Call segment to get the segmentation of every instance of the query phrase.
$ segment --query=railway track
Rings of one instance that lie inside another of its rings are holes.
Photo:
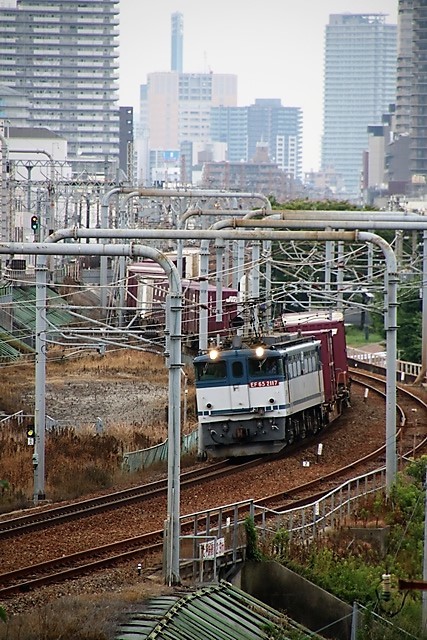
[[[158,560],[163,544],[163,530],[159,529],[119,541],[78,552],[16,569],[0,575],[0,598],[8,598],[16,594],[85,574],[135,558],[145,563],[151,558]],[[120,508],[125,502],[146,500],[164,494],[166,490],[166,479],[144,486],[63,507],[45,510],[25,516],[0,522],[0,536],[15,538],[26,531],[52,526],[56,523],[87,517],[95,512]],[[370,453],[343,466],[339,466],[329,473],[299,485],[255,500],[257,504],[278,511],[306,504],[320,498],[334,486],[363,472],[384,465],[385,446],[375,448]],[[398,385],[399,411],[398,437],[402,460],[423,450],[427,444],[427,404],[404,386]],[[266,459],[262,458],[231,467],[226,461],[182,474],[182,488],[190,487],[222,477],[226,474],[236,474],[266,463]],[[352,371],[354,381],[372,394],[384,394],[384,381],[375,376]],[[418,439],[415,444],[413,434],[414,410],[416,410]],[[191,518],[184,526],[190,530],[195,525]]]
[[[5,519],[0,519],[0,540],[5,538],[52,527],[58,524],[91,516],[96,513],[100,513],[135,503],[142,503],[156,497],[165,495],[167,490],[167,479],[165,478],[157,481],[85,500],[76,501],[70,504],[57,507],[40,508],[27,514]],[[269,456],[264,456],[247,460],[239,459],[235,461],[224,460],[213,463],[207,463],[202,467],[181,473],[180,484],[182,488],[186,488],[219,478],[224,478],[265,464],[269,461],[282,458],[304,447],[311,440],[296,442],[279,453]]]
[[[140,503],[157,496],[164,495],[167,488],[167,479],[162,479],[157,481],[85,500],[58,507],[39,509],[28,514],[0,521],[0,539],[54,526],[61,523],[83,518],[112,509],[116,509],[134,502]],[[212,465],[189,471],[181,474],[181,486],[190,486],[196,483],[200,483],[209,478],[230,474],[236,472],[225,460]],[[261,458],[247,463],[248,467],[262,463]]]
[[[427,450],[427,403],[420,395],[416,387],[412,388],[401,384],[396,384],[397,392],[397,409],[399,418],[397,426],[398,454],[401,464],[407,459],[419,455],[425,450]],[[360,384],[363,384],[365,388],[376,393],[381,393],[384,395],[385,382],[383,377],[375,373],[362,372],[357,369],[353,369],[351,373],[353,381]]]

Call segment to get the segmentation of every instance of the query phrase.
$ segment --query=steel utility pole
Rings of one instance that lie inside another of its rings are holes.
[[[35,449],[33,458],[34,472],[34,499],[36,503],[45,497],[45,378],[46,356],[46,260],[48,255],[91,255],[144,257],[157,261],[164,270],[169,282],[169,292],[167,298],[167,327],[169,351],[167,355],[169,374],[168,392],[169,396],[168,441],[168,482],[167,517],[168,529],[165,536],[166,552],[165,580],[169,585],[180,584],[179,565],[180,515],[180,495],[181,397],[181,329],[182,303],[181,281],[175,265],[157,249],[141,245],[123,244],[98,244],[72,245],[68,244],[58,245],[47,241],[43,243],[0,243],[0,255],[18,253],[37,256],[36,285],[36,378],[35,401]]]

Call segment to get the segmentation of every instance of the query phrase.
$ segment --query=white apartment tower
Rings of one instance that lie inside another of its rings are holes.
[[[68,142],[68,155],[75,174],[82,171],[104,173],[106,165],[114,166],[118,163],[119,147],[118,69],[118,0],[10,0],[0,4],[0,84],[16,90],[27,97],[29,102],[29,117],[28,126],[48,128],[64,137]]]
[[[361,195],[361,174],[363,162],[363,154],[368,147],[368,126],[381,123],[383,114],[387,113],[390,105],[396,100],[397,24],[386,24],[386,16],[382,14],[334,14],[329,16],[329,23],[326,27],[325,47],[324,110],[322,152],[322,170],[334,169],[343,178],[345,189],[341,196],[357,202]]]

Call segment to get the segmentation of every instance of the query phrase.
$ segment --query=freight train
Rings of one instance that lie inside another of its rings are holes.
[[[153,337],[162,335],[165,325],[165,319],[166,297],[169,290],[169,285],[163,270],[154,261],[146,260],[128,266],[126,292],[126,302],[129,319],[136,315],[133,327],[137,328]],[[238,302],[238,291],[230,287],[223,287],[222,292],[221,318],[217,320],[217,289],[215,285],[208,283],[207,288],[208,334],[226,337],[229,333],[237,314]],[[196,277],[182,279],[182,333],[187,342],[192,341],[197,346],[199,332],[200,304],[200,279]]]
[[[342,314],[335,313],[285,314],[279,319],[282,331],[259,340],[247,340],[236,334],[229,343],[209,349],[207,353],[197,356],[194,360],[198,424],[199,458],[239,457],[276,453],[296,440],[318,432],[340,415],[349,402],[350,390],[345,339],[345,330]]]

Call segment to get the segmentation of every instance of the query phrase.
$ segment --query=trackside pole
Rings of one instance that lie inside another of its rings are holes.
[[[180,584],[179,563],[180,555],[180,460],[181,432],[180,428],[181,422],[181,374],[182,369],[181,356],[181,327],[182,293],[175,290],[167,296],[167,317],[169,321],[169,399],[168,422],[168,495],[167,522],[168,530],[166,534],[167,545],[165,574],[165,578],[168,585]]]
[[[36,262],[36,330],[35,343],[36,353],[35,376],[35,442],[33,458],[34,486],[34,503],[45,499],[45,398],[46,366],[46,296],[47,274],[47,255],[38,255]]]

